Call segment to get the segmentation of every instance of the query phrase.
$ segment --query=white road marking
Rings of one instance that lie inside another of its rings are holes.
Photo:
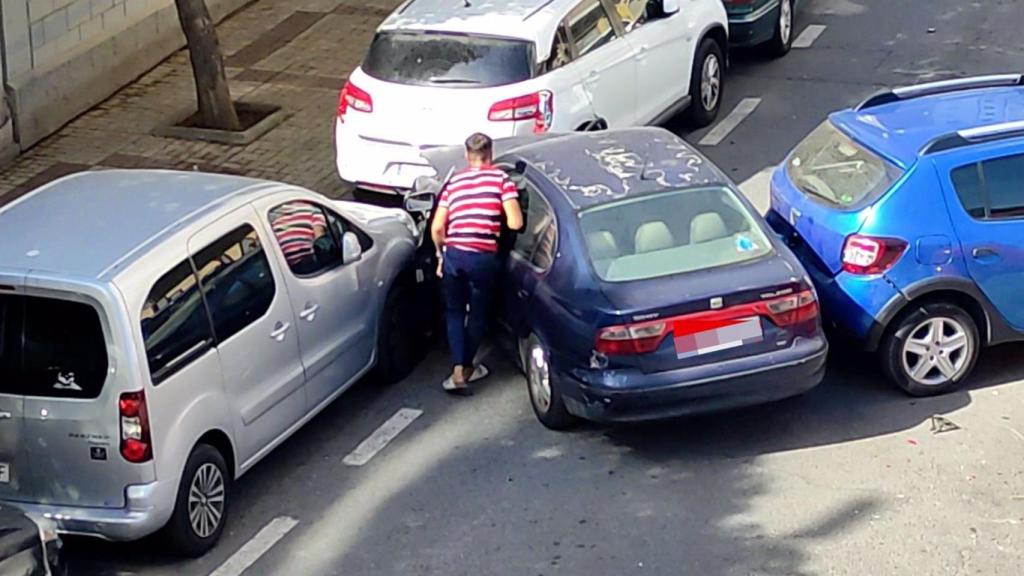
[[[728,116],[719,123],[698,142],[699,146],[715,146],[719,144],[748,116],[755,111],[762,99],[758,98],[745,98],[730,112]]]
[[[382,450],[416,419],[423,414],[421,410],[406,408],[402,408],[370,435],[366,438],[349,454],[343,460],[344,464],[351,466],[363,466]]]
[[[741,191],[761,214],[765,214],[770,206],[770,182],[775,166],[768,166],[759,171],[739,185]]]
[[[806,48],[810,48],[826,29],[828,26],[816,24],[812,24],[807,26],[793,42],[791,47],[801,49]]]
[[[299,522],[293,518],[289,517],[277,517],[269,523],[218,568],[209,576],[239,576],[254,564],[271,548],[294,528]]]

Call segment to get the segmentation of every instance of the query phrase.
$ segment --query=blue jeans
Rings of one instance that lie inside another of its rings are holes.
[[[495,285],[500,269],[500,259],[494,254],[469,252],[453,248],[445,250],[442,281],[445,294],[447,331],[453,365],[471,366],[482,341],[486,328]]]

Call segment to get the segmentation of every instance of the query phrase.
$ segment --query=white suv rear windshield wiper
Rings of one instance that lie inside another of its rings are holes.
[[[472,79],[466,78],[431,77],[427,81],[434,84],[480,84],[480,81]]]

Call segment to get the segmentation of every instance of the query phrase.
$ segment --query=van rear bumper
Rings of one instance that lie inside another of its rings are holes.
[[[11,502],[30,516],[49,518],[58,524],[58,533],[99,537],[110,541],[128,541],[142,538],[157,531],[165,525],[173,512],[174,500],[174,489],[167,490],[166,483],[154,482],[153,483],[129,486],[126,490],[126,506],[122,508],[99,508],[51,505],[16,502]]]

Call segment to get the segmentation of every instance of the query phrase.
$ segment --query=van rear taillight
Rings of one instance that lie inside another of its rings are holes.
[[[508,99],[498,102],[491,106],[488,115],[488,120],[497,122],[534,120],[534,133],[541,133],[546,132],[550,129],[553,117],[553,94],[546,90],[523,96]]]
[[[120,452],[127,461],[134,463],[143,463],[152,459],[152,447],[147,405],[144,391],[122,393],[118,401],[121,433]]]
[[[337,118],[344,123],[345,116],[349,109],[352,109],[360,112],[369,113],[373,111],[373,100],[370,94],[354,85],[349,80],[340,92],[337,110]]]

